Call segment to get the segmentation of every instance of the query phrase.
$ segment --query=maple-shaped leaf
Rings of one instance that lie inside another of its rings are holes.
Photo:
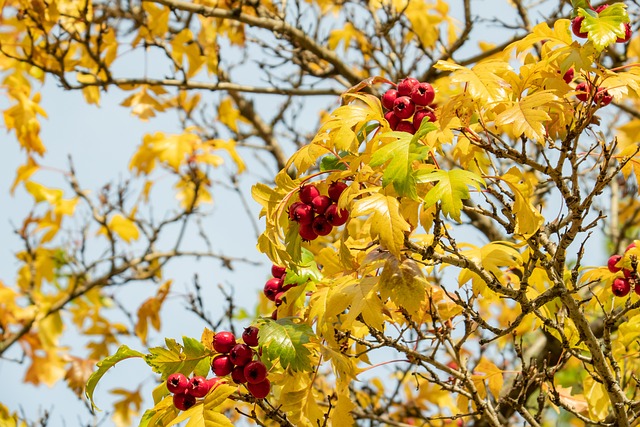
[[[324,417],[324,413],[317,402],[322,399],[313,384],[315,375],[288,375],[281,381],[282,385],[280,391],[279,402],[281,410],[287,413],[287,420],[297,427],[316,427],[321,425],[321,421]]]
[[[133,418],[138,415],[142,404],[142,399],[140,387],[133,391],[121,388],[116,388],[110,391],[110,393],[122,397],[113,403],[113,411],[112,420],[117,427],[125,427],[130,426]]]
[[[508,97],[507,92],[508,84],[503,75],[513,71],[506,61],[500,60],[486,60],[478,63],[471,68],[468,68],[454,63],[450,61],[444,61],[440,60],[433,66],[438,69],[453,72],[450,77],[451,81],[465,84],[465,90],[469,92],[474,99],[487,103],[503,100]]]
[[[395,257],[391,257],[386,261],[381,274],[378,288],[380,292],[380,296],[385,300],[389,297],[396,306],[406,309],[409,314],[413,315],[417,314],[426,295],[426,283],[419,265],[411,259],[405,259],[400,262]]]
[[[156,331],[160,330],[161,323],[160,310],[165,299],[169,292],[172,281],[169,280],[159,287],[156,295],[148,299],[140,305],[137,312],[138,320],[134,329],[136,334],[144,344],[146,343],[149,323]]]
[[[366,222],[370,222],[372,238],[379,237],[381,244],[385,247],[393,254],[399,257],[404,244],[404,233],[410,230],[410,225],[400,214],[400,204],[396,197],[388,196],[379,191],[357,201],[354,205],[351,214],[354,218],[359,216],[370,215]]]
[[[121,214],[115,214],[110,218],[108,225],[110,231],[114,233],[127,243],[129,243],[133,240],[137,240],[139,238],[140,234],[139,230],[135,223],[130,219],[126,217]],[[107,231],[103,227],[99,230],[99,234],[107,234]]]
[[[485,185],[484,179],[474,172],[460,169],[446,171],[442,170],[427,171],[424,173],[419,173],[418,182],[433,182],[437,181],[437,185],[430,189],[424,198],[425,205],[429,207],[440,201],[443,213],[460,222],[460,213],[463,205],[462,200],[470,198],[469,186],[473,187],[479,190]]]
[[[106,372],[109,369],[119,362],[126,359],[134,357],[144,357],[144,354],[131,349],[125,345],[121,345],[115,354],[104,359],[97,363],[98,370],[93,373],[89,378],[86,385],[85,394],[89,400],[93,409],[98,409],[94,402],[93,395],[96,386],[99,381]]]
[[[342,326],[346,329],[350,328],[360,315],[366,324],[378,329],[382,329],[385,321],[385,309],[378,293],[379,277],[365,277],[358,281],[348,280],[343,281],[332,290],[328,298],[328,318],[332,314],[337,314],[336,312],[339,308],[341,312],[348,308],[348,312],[344,317]]]
[[[518,168],[514,166],[505,174],[501,177],[509,186],[515,197],[515,201],[511,211],[515,214],[516,220],[516,225],[514,233],[528,237],[532,235],[541,227],[544,222],[544,216],[531,203],[531,198],[533,195],[534,189],[530,180],[524,176],[522,172]]]
[[[303,285],[310,280],[316,282],[322,279],[322,273],[320,272],[316,263],[314,254],[306,248],[301,248],[300,262],[292,269],[287,270],[284,285],[291,284]]]
[[[536,44],[545,41],[545,46],[552,47],[570,46],[573,42],[570,29],[571,21],[566,19],[561,19],[554,22],[553,30],[545,21],[536,25],[532,30],[530,34],[518,41],[512,43],[504,50],[509,51],[514,48],[516,49],[516,54],[520,55],[523,51],[534,48]]]
[[[384,168],[382,185],[386,187],[391,182],[395,190],[400,196],[405,196],[414,200],[418,199],[416,188],[415,172],[412,166],[413,161],[425,160],[429,153],[429,148],[419,143],[419,139],[427,133],[436,129],[436,125],[428,121],[423,120],[419,131],[414,135],[404,132],[389,132],[380,136],[381,141],[391,140],[374,152],[370,162],[370,166],[377,167],[389,162]]]
[[[588,39],[593,42],[595,48],[600,52],[610,45],[616,43],[616,38],[625,38],[625,30],[624,23],[629,22],[629,16],[625,9],[624,3],[619,2],[611,4],[605,9],[598,13],[590,9],[578,8],[578,15],[584,17],[581,27],[581,31],[588,32]]]
[[[472,380],[477,387],[479,396],[484,399],[487,391],[490,391],[496,399],[500,396],[500,392],[504,386],[502,370],[501,370],[493,363],[483,357],[473,371]]]
[[[155,372],[161,374],[164,381],[171,374],[180,372],[188,376],[202,360],[211,356],[211,352],[205,348],[199,340],[184,336],[183,341],[184,345],[181,345],[174,340],[166,337],[165,342],[168,348],[160,347],[156,347],[149,350],[151,354],[145,355],[145,361]]]
[[[545,125],[551,118],[547,111],[555,107],[559,107],[559,98],[553,94],[553,90],[544,90],[529,94],[518,101],[503,103],[506,109],[495,118],[496,125],[501,126],[509,124],[513,127],[513,135],[517,138],[524,134],[528,138],[542,144],[544,143],[546,134]]]
[[[312,351],[305,345],[310,342],[310,338],[314,335],[313,331],[307,324],[296,324],[289,317],[275,321],[266,319],[260,324],[259,345],[262,349],[264,357],[273,362],[279,360],[281,366],[285,369],[289,369],[293,371],[309,371],[311,368],[311,361]]]

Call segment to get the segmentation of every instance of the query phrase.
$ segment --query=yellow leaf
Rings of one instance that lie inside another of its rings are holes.
[[[516,224],[514,233],[528,237],[532,235],[541,227],[544,222],[544,217],[531,203],[534,190],[531,180],[523,175],[522,171],[514,166],[501,177],[507,184],[515,196],[515,201],[512,210],[516,218]]]
[[[28,180],[35,172],[39,170],[39,166],[33,158],[34,157],[29,156],[26,163],[18,167],[16,171],[16,176],[12,185],[10,189],[10,193],[13,194],[16,188],[20,183]]]
[[[248,120],[242,116],[238,109],[235,107],[233,102],[231,98],[228,97],[220,102],[218,109],[218,119],[230,129],[237,133],[239,129],[238,124],[239,121],[243,122],[248,123]]]
[[[351,216],[355,218],[360,216],[369,215],[365,222],[370,222],[372,238],[379,237],[381,244],[389,250],[394,255],[399,258],[404,245],[405,232],[410,231],[410,225],[400,214],[400,205],[396,197],[387,196],[381,192],[377,192],[370,195],[359,200],[354,204]]]
[[[379,287],[380,295],[385,301],[388,297],[398,307],[404,308],[412,316],[417,315],[426,296],[426,283],[422,271],[416,262],[411,259],[404,259],[400,264],[397,258],[391,257],[386,261],[380,277],[380,283]]]
[[[28,181],[24,184],[26,189],[34,198],[36,203],[39,203],[45,201],[50,204],[53,205],[61,199],[63,194],[63,190],[59,189],[52,189],[40,184],[33,181]]]
[[[513,71],[508,63],[501,60],[490,60],[481,62],[477,64],[470,69],[452,62],[439,60],[433,67],[452,72],[451,81],[465,84],[466,89],[471,95],[476,100],[489,103],[508,99],[508,85],[503,75]]]
[[[337,402],[330,414],[329,418],[332,426],[348,427],[356,424],[350,412],[357,407],[356,406],[347,390],[337,392]]]
[[[116,401],[113,405],[114,413],[113,411],[112,420],[117,427],[125,427],[130,426],[134,417],[138,415],[142,404],[142,398],[140,388],[133,391],[120,388],[110,390],[111,394],[123,396],[121,400]]]
[[[507,109],[498,115],[495,119],[496,125],[501,126],[509,124],[513,126],[513,136],[517,138],[524,134],[528,138],[542,144],[544,143],[546,134],[545,125],[551,118],[547,111],[554,108],[560,108],[559,99],[551,90],[546,90],[533,93],[526,96],[518,101],[502,103]]]
[[[218,149],[222,149],[226,151],[237,166],[237,170],[238,174],[244,172],[246,168],[245,162],[244,161],[239,154],[236,149],[236,141],[232,139],[226,140],[219,139],[208,141],[208,143],[212,144],[214,148]]]
[[[127,218],[120,214],[113,215],[108,224],[109,231],[110,230],[121,238],[128,243],[139,238],[139,231],[137,227],[133,221]]]
[[[475,368],[472,376],[472,380],[478,388],[480,396],[484,399],[486,396],[487,387],[484,385],[486,380],[488,383],[488,391],[490,391],[496,400],[500,395],[500,392],[503,387],[503,378],[502,371],[494,364],[485,358],[483,357]]]
[[[142,342],[146,344],[147,340],[148,325],[150,324],[156,331],[160,331],[161,323],[160,310],[165,299],[169,292],[172,282],[173,281],[169,280],[159,287],[155,296],[148,299],[140,305],[137,314],[138,316],[138,320],[135,326],[135,332]]]
[[[605,419],[610,412],[610,401],[605,386],[601,383],[597,382],[589,375],[585,375],[583,382],[584,396],[588,404],[590,418],[601,421]]]

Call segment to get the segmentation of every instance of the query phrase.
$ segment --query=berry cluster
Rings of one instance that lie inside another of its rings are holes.
[[[599,87],[595,89],[595,94],[593,97],[593,101],[600,106],[605,106],[611,103],[613,98],[605,88]],[[579,100],[583,102],[587,102],[590,98],[593,91],[592,85],[588,82],[580,82],[576,87],[577,92],[576,96]]]
[[[572,21],[571,29],[574,35],[579,38],[588,38],[588,32],[581,31],[581,27],[584,20],[584,16],[576,16]],[[617,43],[625,43],[630,40],[632,35],[632,31],[629,22],[624,23],[625,33],[625,37],[618,37],[616,40]],[[610,6],[607,3],[596,8],[595,12],[599,14]]]
[[[250,326],[244,330],[242,337],[243,343],[237,343],[236,338],[233,333],[226,331],[222,331],[215,334],[213,340],[213,347],[216,352],[221,353],[212,360],[211,366],[212,370],[217,377],[222,377],[230,375],[232,380],[238,384],[245,384],[250,393],[256,398],[260,399],[265,397],[269,394],[271,386],[270,382],[267,378],[267,368],[260,360],[253,360],[257,353],[252,347],[258,347],[258,328],[254,326]]]
[[[396,131],[402,131],[414,134],[419,128],[422,122],[425,118],[434,123],[436,119],[432,102],[435,97],[435,91],[431,84],[425,82],[421,82],[412,77],[408,77],[398,82],[396,89],[389,89],[383,95],[381,101],[384,108],[388,110],[384,116],[392,129]]]
[[[328,186],[328,195],[321,195],[317,187],[312,184],[303,185],[299,191],[299,195],[300,201],[294,203],[289,207],[288,214],[290,220],[299,224],[299,233],[303,240],[307,241],[311,241],[315,239],[319,236],[327,236],[332,230],[332,228],[345,224],[349,217],[348,212],[343,209],[339,209],[337,205],[338,200],[343,191],[347,188],[347,184],[341,181],[335,181]]]
[[[175,407],[180,410],[186,410],[195,405],[197,398],[201,398],[207,395],[210,390],[215,387],[220,378],[213,378],[207,379],[201,376],[195,376],[189,379],[182,373],[173,373],[167,379],[166,384],[168,389],[173,395],[173,402]]]
[[[615,278],[612,284],[612,293],[618,297],[625,297],[630,291],[633,285],[635,293],[640,294],[640,283],[635,269],[629,269],[618,266],[624,255],[614,254],[609,259],[607,265],[610,272],[615,273],[622,271],[624,277],[619,277]],[[636,247],[635,243],[631,243],[625,250],[625,254],[630,250]],[[635,265],[636,260],[631,263]]]
[[[286,268],[273,264],[271,270],[273,277],[266,282],[263,289],[263,292],[267,299],[274,302],[277,308],[284,302],[283,298],[286,291],[297,285],[293,283],[285,285],[284,283],[286,274]],[[275,321],[277,318],[277,309],[272,313],[272,317]]]

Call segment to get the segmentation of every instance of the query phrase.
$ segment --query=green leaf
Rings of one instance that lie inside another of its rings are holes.
[[[179,372],[189,376],[203,359],[211,356],[211,352],[205,348],[199,340],[185,336],[183,339],[184,346],[180,345],[174,340],[169,338],[165,339],[167,348],[157,347],[150,349],[150,354],[145,356],[145,360],[150,367],[157,373],[161,374],[163,380],[173,373]]]
[[[330,170],[346,170],[346,165],[342,162],[334,155],[329,154],[321,158],[320,167],[320,171],[323,172]],[[348,154],[346,151],[342,153]]]
[[[586,0],[572,0],[572,5],[573,9],[571,17],[573,18],[578,15],[578,11],[580,8],[585,9],[591,8],[590,7],[589,2]]]
[[[306,283],[310,280],[316,282],[322,279],[322,275],[319,270],[316,263],[314,254],[306,248],[301,248],[301,255],[299,263],[295,268],[295,270],[287,270],[284,284],[293,284],[302,285]]]
[[[588,32],[588,39],[593,42],[595,48],[600,52],[610,45],[616,43],[617,37],[624,38],[625,34],[624,23],[629,22],[629,16],[625,9],[626,6],[622,3],[613,3],[598,14],[591,10],[582,8],[578,9],[578,15],[584,17],[580,30]]]
[[[178,416],[179,410],[174,405],[172,395],[167,395],[152,408],[147,410],[146,410],[140,420],[139,427],[146,427],[165,426]]]
[[[119,362],[126,359],[134,357],[145,357],[144,354],[129,348],[125,345],[121,345],[115,354],[104,359],[97,363],[98,370],[93,373],[89,378],[86,385],[85,393],[86,397],[90,400],[93,411],[98,409],[93,400],[93,394],[96,386],[99,381],[106,372],[109,369]]]
[[[271,361],[279,360],[282,367],[294,371],[309,371],[311,368],[311,351],[304,345],[310,342],[310,337],[314,334],[312,329],[307,324],[296,324],[288,318],[273,321],[266,318],[260,327],[259,344],[262,349],[264,357]]]
[[[381,136],[381,140],[397,138],[395,140],[388,143],[377,150],[373,155],[370,164],[375,167],[388,163],[383,172],[383,186],[387,186],[391,182],[395,190],[399,195],[408,197],[417,201],[416,181],[415,174],[412,165],[413,161],[423,160],[429,155],[429,148],[419,143],[419,139],[428,133],[436,129],[435,125],[427,121],[423,121],[419,130],[414,135],[404,132],[387,132]]]
[[[448,171],[438,170],[421,174],[418,178],[418,182],[431,182],[438,181],[438,184],[429,191],[424,199],[425,205],[428,207],[433,205],[439,201],[443,212],[460,223],[460,212],[462,208],[462,200],[470,198],[469,185],[479,190],[481,186],[485,185],[484,179],[475,173],[470,171],[458,169]]]

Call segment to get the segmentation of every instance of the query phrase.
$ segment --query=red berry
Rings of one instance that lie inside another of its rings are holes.
[[[583,102],[587,102],[589,98],[591,90],[590,88],[590,84],[587,82],[580,82],[576,87],[576,95],[577,99]]]
[[[631,39],[632,33],[631,27],[629,23],[624,23],[625,32],[625,36],[623,37],[618,37],[616,40],[617,43],[625,43],[629,41]]]
[[[265,284],[263,290],[264,295],[270,300],[274,301],[276,294],[280,292],[283,282],[282,278],[270,278]]]
[[[234,334],[230,332],[226,331],[222,331],[215,334],[213,340],[213,347],[216,352],[223,353],[228,353],[232,347],[236,344],[236,340]]]
[[[431,84],[424,82],[415,85],[410,95],[413,102],[417,105],[426,106],[432,103],[435,97],[435,93],[433,88]]]
[[[631,279],[633,274],[632,270],[628,269],[623,269],[623,274],[625,279]]]
[[[246,367],[240,366],[236,366],[232,371],[231,376],[233,381],[237,384],[242,384],[246,382],[247,382],[247,380],[244,373],[244,368]]]
[[[427,118],[430,122],[435,122],[436,118],[435,114],[433,111],[427,110],[421,110],[417,112],[416,112],[413,118],[413,126],[416,132],[419,129],[423,119]]]
[[[327,208],[331,203],[331,199],[327,196],[323,195],[319,195],[313,199],[311,205],[313,210],[317,215],[321,215],[325,212]]]
[[[189,384],[189,380],[186,376],[181,373],[175,373],[170,375],[167,379],[167,387],[170,393],[179,394],[184,392],[187,388]]]
[[[304,185],[300,188],[299,193],[300,201],[308,205],[311,205],[312,200],[320,194],[319,190],[312,184],[307,184],[309,185]]]
[[[634,287],[634,292],[639,295],[640,295],[640,284],[636,284]]]
[[[601,106],[605,106],[611,103],[613,98],[606,89],[602,88],[598,88],[598,89],[595,96],[595,102]]]
[[[249,391],[255,398],[260,399],[265,398],[269,394],[271,386],[269,381],[270,380],[266,379],[256,384],[251,383],[247,383],[247,387]]]
[[[300,224],[299,233],[303,240],[307,241],[311,241],[316,239],[318,236],[313,227],[312,223],[306,224],[307,223],[303,224]]]
[[[259,361],[253,361],[244,366],[244,376],[249,384],[257,384],[263,382],[267,377],[267,369],[263,362]]]
[[[393,110],[385,113],[384,115],[385,121],[386,119],[389,124],[390,128],[393,130],[395,130],[400,120],[396,115]]]
[[[313,225],[312,223],[313,230],[317,235],[321,236],[325,236],[329,234],[332,230],[332,226],[327,220],[324,216],[319,216],[314,219]]]
[[[223,379],[218,377],[211,377],[213,378],[207,379],[210,389],[212,389],[218,386],[219,384],[219,383],[223,382]]]
[[[573,80],[575,73],[574,68],[569,68],[564,74],[562,78],[568,84]]]
[[[636,247],[635,243],[630,243],[632,244],[629,244],[625,250],[625,253],[630,250]]]
[[[413,123],[410,121],[403,121],[399,122],[395,130],[397,131],[410,133],[413,134],[415,133],[415,129]]]
[[[609,5],[608,4],[604,4],[599,6],[595,9],[595,12],[599,14],[600,13],[609,7]]]
[[[186,410],[192,407],[196,402],[196,398],[192,395],[185,393],[180,393],[178,394],[174,394],[173,399],[174,406],[178,409],[182,411]]]
[[[345,182],[340,181],[336,181],[332,183],[331,183],[328,188],[328,195],[332,201],[336,202],[337,203],[340,197],[343,192],[348,186]]]
[[[623,297],[627,295],[630,291],[630,281],[626,279],[617,278],[613,281],[612,288],[612,292],[615,296],[619,297]]]
[[[397,91],[399,96],[410,96],[411,93],[415,86],[419,85],[421,83],[416,79],[411,77],[407,77],[399,82],[397,86]]]
[[[274,264],[271,268],[271,274],[276,278],[282,278],[286,273],[286,267],[284,267],[278,266]]]
[[[415,105],[408,96],[400,96],[395,100],[394,104],[394,108],[393,110],[396,116],[400,119],[407,119],[412,116],[415,110]]]
[[[381,100],[382,104],[385,109],[389,110],[393,109],[393,104],[398,95],[398,94],[397,90],[393,89],[388,89],[383,95]]]
[[[244,344],[238,344],[233,347],[229,353],[229,357],[232,363],[237,366],[243,366],[250,362],[253,357],[253,351],[248,345]]]
[[[278,307],[284,302],[283,297],[284,299],[285,292],[279,292],[276,296],[274,302],[276,306],[277,307]]]
[[[621,267],[616,267],[616,265],[620,260],[623,257],[620,255],[612,255],[608,260],[608,268],[610,272],[615,273],[621,270]]]
[[[217,355],[213,360],[211,366],[213,371],[216,376],[220,377],[225,376],[230,374],[234,366],[229,356],[227,355]]]
[[[588,32],[582,32],[581,30],[581,26],[584,20],[584,17],[580,16],[578,16],[572,20],[572,26],[571,24],[572,31],[575,36],[579,38],[587,38],[588,36]]]
[[[278,318],[277,308],[275,309],[274,310],[271,315],[271,319],[273,320],[277,320]]]
[[[243,338],[244,343],[252,347],[258,346],[258,338],[259,328],[255,326],[250,326],[246,328],[245,328],[242,335],[242,340]]]
[[[300,202],[296,202],[291,205],[289,209],[288,214],[290,220],[302,224],[307,224],[312,222],[314,217],[312,207],[308,204]]]
[[[203,397],[208,393],[210,389],[210,385],[208,381],[204,377],[200,376],[195,376],[189,381],[189,385],[187,389],[187,393],[193,396],[198,398]]]
[[[325,213],[325,217],[330,225],[337,227],[342,225],[346,223],[349,217],[349,212],[344,209],[338,209],[337,204],[331,204]]]

